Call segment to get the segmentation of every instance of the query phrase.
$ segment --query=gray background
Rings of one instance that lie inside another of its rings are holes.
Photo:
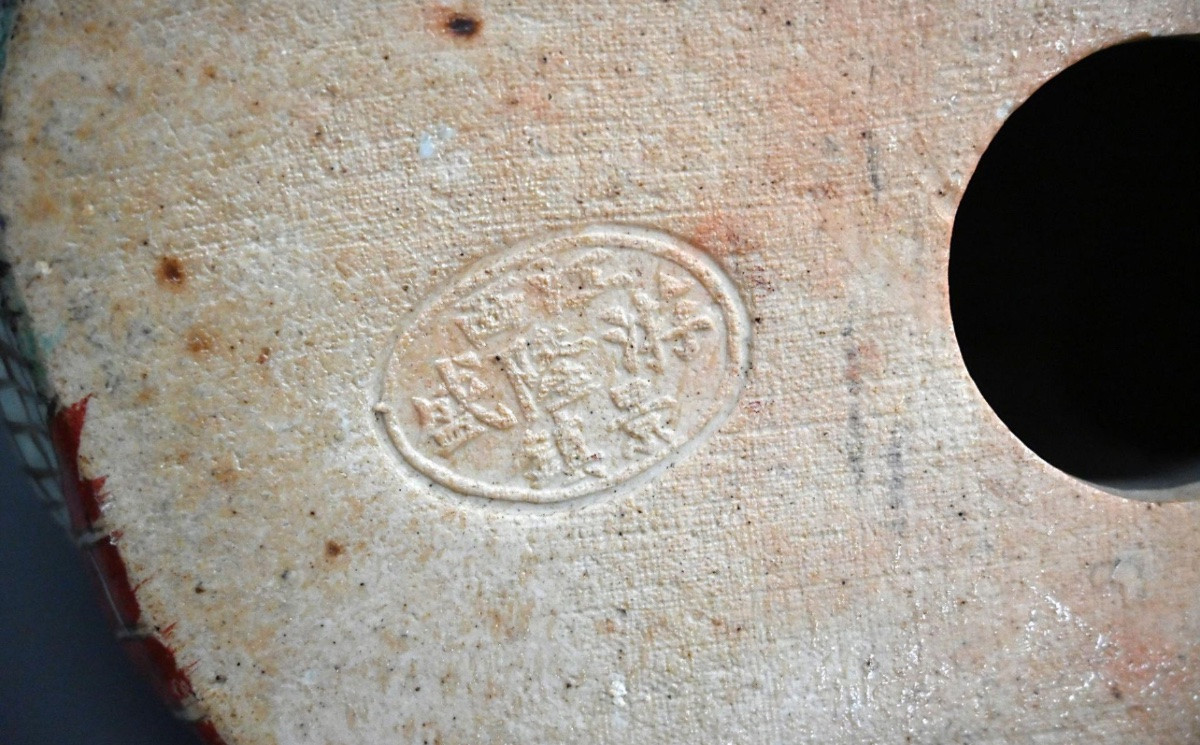
[[[115,640],[102,613],[98,592],[86,572],[83,560],[65,532],[35,496],[17,458],[10,433],[0,425],[0,651],[0,745],[196,745],[189,726],[175,720],[157,698]]]

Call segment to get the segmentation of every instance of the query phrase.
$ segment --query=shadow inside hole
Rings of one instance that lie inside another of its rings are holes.
[[[1079,478],[1116,489],[1167,489],[1200,481],[1200,157],[1200,41],[1194,36],[1136,41],[1102,50],[1069,68],[1045,84],[1006,121],[982,157],[959,206],[952,238],[949,269],[950,302],[955,330],[967,369],[988,403],[1015,435],[1047,462]]]

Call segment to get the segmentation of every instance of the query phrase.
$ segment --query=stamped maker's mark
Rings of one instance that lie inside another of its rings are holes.
[[[608,490],[653,472],[694,446],[722,421],[736,402],[748,364],[748,325],[744,309],[730,281],[712,260],[675,238],[648,230],[610,226],[597,226],[520,245],[473,269],[426,302],[401,331],[385,372],[377,411],[393,444],[406,462],[429,478],[465,495],[530,503],[560,502]]]

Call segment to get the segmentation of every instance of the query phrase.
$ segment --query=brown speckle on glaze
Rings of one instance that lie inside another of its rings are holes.
[[[431,28],[440,34],[463,40],[470,40],[477,36],[482,29],[483,23],[477,16],[462,10],[458,10],[442,6],[434,8],[431,17]]]
[[[446,30],[453,35],[464,38],[470,38],[476,35],[480,29],[481,23],[473,17],[463,14],[455,13],[450,18],[446,24]]]
[[[173,256],[162,256],[159,261],[155,273],[156,278],[161,285],[175,291],[185,286],[187,281],[187,273],[183,262],[180,258]]]

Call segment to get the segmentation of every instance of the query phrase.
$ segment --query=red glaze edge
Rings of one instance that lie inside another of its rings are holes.
[[[79,462],[79,448],[91,394],[65,407],[57,406],[50,419],[51,438],[60,461],[60,477],[72,532],[84,547],[92,576],[106,600],[104,604],[112,622],[124,638],[122,645],[138,667],[148,676],[155,690],[177,713],[186,711],[195,693],[188,674],[195,665],[180,666],[173,649],[157,636],[148,633],[140,626],[141,610],[136,597],[137,586],[132,585],[118,546],[120,534],[104,532],[101,523],[105,477],[83,479]],[[192,725],[202,741],[210,745],[228,745],[210,719],[202,718]],[[166,636],[173,626],[159,636]]]

